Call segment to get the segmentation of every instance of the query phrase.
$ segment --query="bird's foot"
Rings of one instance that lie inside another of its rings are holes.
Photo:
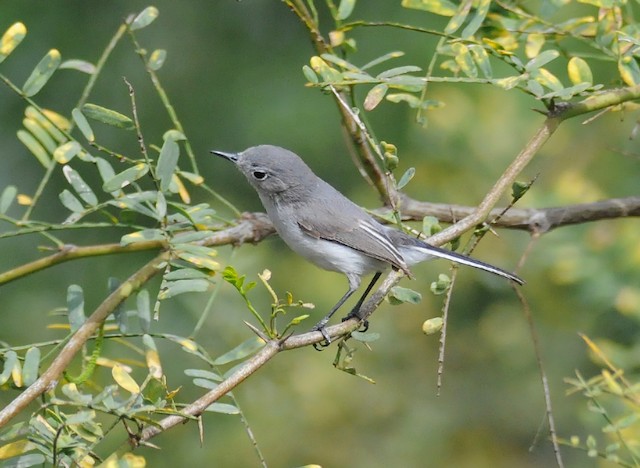
[[[359,313],[360,311],[358,307],[358,309],[354,308],[349,313],[349,314],[342,319],[342,322],[352,319],[357,319],[360,323],[361,327],[357,331],[364,333],[365,332],[369,329],[369,324],[368,320],[362,318]]]
[[[323,335],[324,340],[313,344],[314,349],[318,351],[322,351],[322,350],[330,345],[332,341],[330,337],[325,328],[327,321],[322,320],[312,328],[311,331],[318,331]]]

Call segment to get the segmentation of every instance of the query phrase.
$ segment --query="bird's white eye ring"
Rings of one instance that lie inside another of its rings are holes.
[[[257,170],[252,173],[252,174],[255,179],[259,180],[263,180],[267,178],[268,174],[264,171]]]

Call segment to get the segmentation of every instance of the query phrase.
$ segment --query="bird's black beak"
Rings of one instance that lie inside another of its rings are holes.
[[[233,153],[214,150],[211,150],[210,153],[211,153],[224,158],[234,163],[236,163],[238,159],[238,155],[237,153]]]

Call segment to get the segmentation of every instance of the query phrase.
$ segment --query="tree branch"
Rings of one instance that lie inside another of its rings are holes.
[[[503,213],[501,217],[493,225],[498,227],[521,230],[526,230],[532,233],[542,234],[559,227],[608,219],[640,216],[640,195],[623,198],[615,198],[589,203],[543,208],[512,208],[503,214],[504,208],[499,207],[490,210],[488,217],[493,218]],[[453,223],[474,213],[476,207],[417,201],[402,193],[400,206],[404,220],[421,220],[426,216],[433,216],[446,223]],[[383,215],[389,212],[388,208],[373,211]]]
[[[170,256],[169,252],[164,252],[145,265],[124,282],[106,298],[71,337],[49,366],[36,381],[4,408],[0,412],[0,428],[5,425],[42,394],[57,385],[60,375],[89,338],[93,335],[103,321],[126,299],[157,273],[161,272],[160,265],[169,260]]]
[[[188,417],[199,416],[213,403],[235,388],[278,354],[279,352],[303,347],[322,342],[325,338],[318,330],[291,336],[282,340],[271,340],[257,353],[237,368],[235,372],[222,382],[214,389],[204,395],[183,409],[184,416],[172,415],[160,420],[157,425],[149,426],[145,428],[139,437],[129,441],[134,445],[144,442],[161,433],[185,421]],[[375,311],[389,291],[404,275],[399,271],[392,271],[385,279],[381,286],[376,291],[363,305],[361,309],[362,314],[365,319]],[[346,336],[360,326],[360,322],[356,319],[351,319],[326,328],[326,331],[332,339]]]
[[[122,245],[117,243],[86,246],[65,245],[61,250],[56,253],[12,269],[0,274],[0,285],[16,280],[20,278],[55,265],[79,258],[162,249],[168,246],[166,241],[155,240],[138,242],[126,245]],[[208,246],[232,244],[237,245],[248,242],[257,242],[276,231],[265,213],[246,213],[241,216],[239,223],[234,226],[217,232],[198,244]]]

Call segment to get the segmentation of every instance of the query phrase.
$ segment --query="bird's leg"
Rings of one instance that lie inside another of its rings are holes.
[[[319,350],[318,346],[323,347],[327,347],[331,343],[331,339],[325,329],[326,325],[332,316],[344,303],[357,289],[357,285],[352,284],[352,282],[350,279],[350,286],[348,291],[344,295],[333,307],[328,314],[324,317],[313,327],[311,331],[320,331],[324,338],[324,342],[314,344],[314,349]]]
[[[368,295],[375,284],[381,276],[382,272],[376,272],[369,283],[364,292],[356,304],[349,313],[349,314],[342,319],[343,322],[352,318],[356,318],[363,322],[362,325],[362,329],[359,331],[366,332],[369,326],[368,321],[363,319],[360,315],[360,309],[365,299]]]

